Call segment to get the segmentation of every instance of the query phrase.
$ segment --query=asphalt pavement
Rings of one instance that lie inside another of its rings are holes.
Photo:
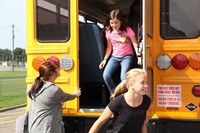
[[[23,115],[26,111],[25,110],[25,106],[27,105],[21,105],[17,106],[8,108],[0,109],[0,133],[15,133],[15,128],[16,120],[19,116]]]

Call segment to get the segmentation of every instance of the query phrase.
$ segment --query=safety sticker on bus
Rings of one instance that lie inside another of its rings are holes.
[[[157,85],[157,106],[166,107],[181,107],[182,92],[181,91],[181,85]]]

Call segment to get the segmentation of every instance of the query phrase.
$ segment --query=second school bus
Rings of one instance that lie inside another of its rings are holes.
[[[93,123],[102,112],[109,101],[109,92],[103,80],[102,75],[103,71],[99,70],[98,66],[104,56],[106,44],[101,28],[110,10],[118,8],[123,11],[124,15],[128,15],[132,0],[93,0],[27,0],[27,48],[26,48],[28,67],[27,74],[27,87],[30,86],[38,75],[37,69],[41,62],[49,58],[58,59],[61,67],[61,76],[54,82],[66,92],[71,93],[79,86],[82,90],[81,98],[63,103],[63,117],[66,127],[66,131],[72,133],[87,132]],[[142,13],[141,20],[142,28],[140,28],[142,36],[141,44],[142,50],[142,68],[147,70],[149,87],[148,93],[152,100],[152,105],[148,113],[149,122],[147,124],[148,132],[153,133],[198,133],[200,130],[200,39],[200,0],[141,0],[141,5]],[[109,121],[99,132],[106,132]],[[29,99],[27,99],[27,108],[28,110],[29,103]]]

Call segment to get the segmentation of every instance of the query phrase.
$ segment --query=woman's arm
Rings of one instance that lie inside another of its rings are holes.
[[[145,120],[142,127],[142,133],[147,133],[147,125],[146,127],[147,120]]]
[[[103,124],[105,124],[108,119],[113,115],[113,112],[107,107],[109,106],[107,106],[101,115],[95,122],[92,126],[89,131],[89,133],[97,133],[99,131]]]
[[[105,65],[112,51],[112,46],[110,40],[107,39],[107,46],[104,58],[102,62],[100,63],[99,68],[102,69]]]
[[[138,49],[137,51],[138,47],[138,42],[135,36],[134,36],[130,38],[133,46],[136,52],[135,54],[138,55]]]
[[[107,39],[107,46],[104,58],[105,59],[107,60],[109,57],[112,51],[112,47],[111,43],[109,39]]]

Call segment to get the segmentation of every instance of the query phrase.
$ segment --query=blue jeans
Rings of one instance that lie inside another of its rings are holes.
[[[107,64],[103,73],[103,77],[106,84],[111,94],[112,92],[113,94],[114,88],[115,90],[116,85],[112,78],[112,76],[116,69],[121,66],[121,70],[120,77],[121,81],[125,80],[125,76],[126,72],[130,70],[132,66],[134,59],[134,55],[128,55],[121,58],[112,56],[111,56]]]

